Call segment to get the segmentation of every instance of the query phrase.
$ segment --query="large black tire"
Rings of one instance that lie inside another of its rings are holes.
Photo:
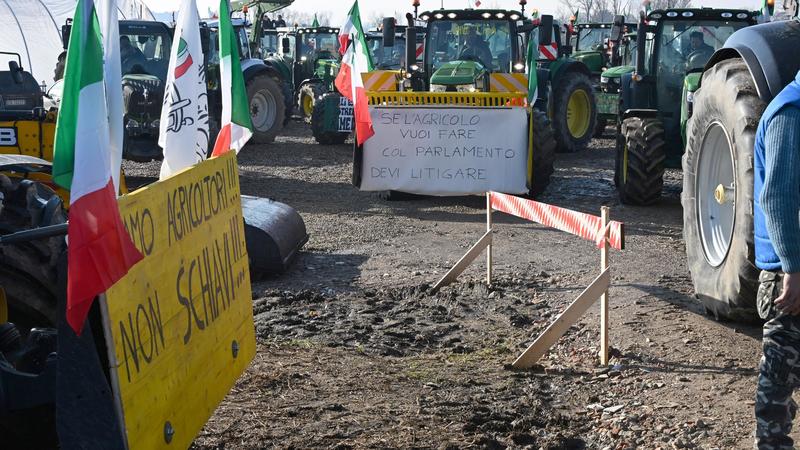
[[[61,236],[14,244],[0,244],[0,285],[5,291],[9,308],[9,316],[21,329],[33,326],[45,326],[54,327],[56,323],[56,301],[58,293],[58,258],[66,248],[65,239]],[[43,184],[27,180],[12,179],[0,174],[0,189],[4,196],[0,213],[0,234],[4,235],[24,230],[66,222],[66,215],[61,201],[57,194]]]
[[[705,306],[707,311],[718,318],[751,321],[756,319],[755,304],[759,272],[754,264],[753,195],[753,152],[756,128],[766,105],[759,97],[746,65],[740,58],[719,62],[704,74],[701,89],[694,95],[694,113],[687,126],[687,150],[683,157],[683,190],[682,197],[684,224],[683,232],[689,266],[697,297]],[[721,125],[730,144],[734,178],[732,238],[722,261],[715,266],[710,263],[704,247],[700,224],[703,216],[710,214],[704,204],[714,200],[714,192],[698,192],[697,182],[701,159],[711,144],[706,144],[709,130]]]
[[[549,121],[546,114],[533,109],[533,167],[532,182],[529,191],[529,196],[534,197],[539,195],[546,189],[550,182],[550,178],[554,171],[554,165],[556,149],[557,144]]]
[[[307,123],[311,122],[315,105],[328,90],[326,87],[319,83],[308,83],[300,87],[298,95],[298,99],[299,113]]]
[[[247,81],[246,86],[253,128],[252,142],[259,144],[265,144],[273,142],[284,125],[286,109],[281,86],[270,77],[266,75],[257,75]]]
[[[550,116],[556,140],[558,144],[557,152],[570,153],[585,149],[593,137],[596,127],[597,109],[593,86],[589,77],[579,72],[568,72],[556,85],[549,104]],[[584,112],[588,115],[585,130],[575,130],[576,135],[570,130],[568,120],[571,114],[576,113],[569,109],[570,99],[577,94],[583,94],[587,100],[587,107],[591,110]]]
[[[285,109],[283,124],[285,127],[289,122],[294,113],[294,109],[295,105],[294,102],[293,87],[291,81],[284,81],[279,83],[281,88],[282,94],[284,99]]]
[[[326,105],[334,104],[332,98],[336,97],[335,104],[338,109],[338,99],[342,95],[332,92],[330,92],[322,95],[314,105],[311,121],[311,128],[313,136],[318,143],[324,145],[339,145],[345,142],[350,133],[334,131],[325,131],[324,126],[325,111]]]
[[[615,179],[620,201],[624,204],[645,206],[653,204],[659,200],[662,194],[663,186],[665,151],[664,129],[660,120],[651,118],[629,117],[623,121],[620,134],[617,140],[617,152],[615,172]]]
[[[596,138],[602,137],[604,134],[606,130],[608,124],[608,120],[599,118],[598,117],[597,121],[594,134],[593,136]]]

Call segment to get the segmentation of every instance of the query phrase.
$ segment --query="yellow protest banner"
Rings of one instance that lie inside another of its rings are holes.
[[[130,449],[187,448],[255,354],[255,342],[251,291],[241,205],[236,155],[231,152],[210,160],[119,199],[119,206],[127,231],[145,258],[107,292],[103,310],[107,341],[114,344],[109,350],[112,381]]]

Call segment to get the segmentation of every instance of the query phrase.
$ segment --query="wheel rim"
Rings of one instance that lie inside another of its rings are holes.
[[[726,131],[719,122],[714,122],[708,129],[703,140],[699,155],[695,183],[696,200],[695,205],[701,240],[705,257],[708,263],[714,267],[720,266],[727,256],[732,239],[735,222],[735,209],[736,191],[732,147]]]
[[[313,113],[313,101],[312,97],[308,95],[304,95],[303,97],[302,106],[304,113],[306,117],[310,117]]]
[[[272,94],[268,91],[258,91],[252,98],[250,103],[251,117],[252,122],[255,129],[261,131],[266,131],[271,129],[276,119],[277,102]]]
[[[585,136],[589,128],[590,120],[590,102],[588,94],[583,89],[576,89],[569,97],[567,108],[567,123],[571,136],[578,138]]]

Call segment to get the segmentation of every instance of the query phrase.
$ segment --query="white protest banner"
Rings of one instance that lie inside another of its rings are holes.
[[[363,144],[363,160],[360,190],[367,191],[396,190],[411,193],[442,196],[480,194],[490,191],[518,194],[526,193],[528,127],[526,110],[522,108],[370,107],[375,134]]]

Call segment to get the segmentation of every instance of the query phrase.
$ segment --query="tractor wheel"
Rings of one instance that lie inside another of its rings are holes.
[[[64,236],[19,243],[0,245],[0,286],[5,290],[9,311],[9,318],[22,329],[28,329],[34,326],[56,327],[56,302],[58,291],[58,259],[66,247]],[[0,174],[0,190],[4,196],[0,213],[0,234],[4,235],[24,230],[66,222],[66,215],[61,200],[54,191],[42,184],[27,180],[12,179]]]
[[[341,96],[337,93],[330,92],[325,94],[315,103],[311,120],[311,128],[313,136],[319,144],[326,145],[339,145],[345,142],[350,133],[334,131],[325,131],[325,109],[330,104],[335,104],[337,108],[339,104],[338,99]],[[337,101],[327,100],[332,97],[336,97]]]
[[[532,180],[529,192],[529,196],[534,197],[542,193],[550,183],[550,178],[554,171],[554,165],[556,146],[557,146],[550,123],[545,113],[533,109],[533,169]]]
[[[623,121],[620,135],[617,140],[617,150],[615,178],[620,200],[623,204],[638,205],[651,205],[660,199],[663,187],[665,151],[664,131],[662,123],[657,119],[630,117]]]
[[[550,101],[550,116],[556,139],[558,144],[557,151],[564,153],[576,152],[585,149],[595,133],[597,108],[592,84],[590,78],[580,72],[570,72],[565,75],[556,86]]]
[[[687,129],[687,149],[683,159],[684,174],[682,199],[684,223],[684,232],[688,263],[697,297],[715,317],[751,321],[755,318],[755,305],[759,272],[754,263],[754,234],[753,225],[754,177],[752,163],[756,128],[766,105],[758,96],[755,85],[743,60],[735,58],[720,62],[703,74],[702,87],[694,96],[694,115],[689,121]]]
[[[285,105],[281,87],[269,76],[260,75],[247,81],[246,86],[254,132],[252,137],[253,143],[264,144],[273,142],[279,131],[284,127]]]
[[[597,122],[594,133],[593,137],[598,138],[602,137],[605,133],[608,124],[608,120],[599,118],[598,117]]]
[[[315,105],[318,101],[328,90],[320,83],[307,83],[301,87],[298,96],[298,103],[300,107],[300,113],[307,123],[311,122]]]

